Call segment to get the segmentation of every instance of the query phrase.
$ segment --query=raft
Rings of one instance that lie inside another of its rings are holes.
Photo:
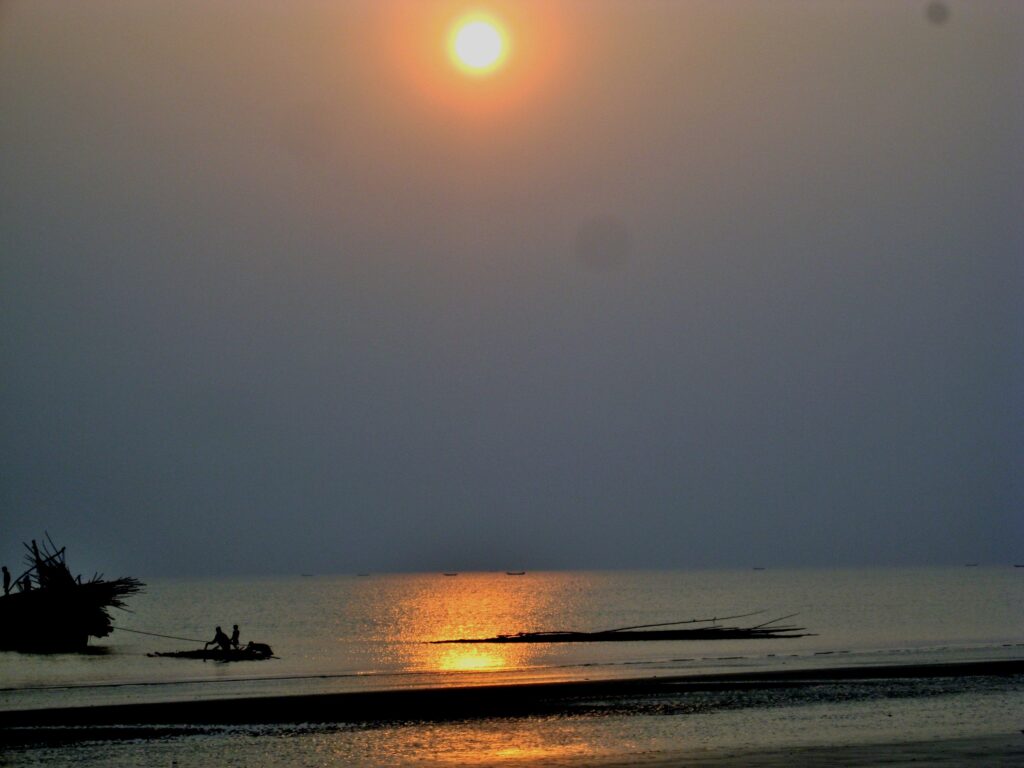
[[[270,646],[262,643],[254,643],[245,647],[230,649],[226,651],[219,648],[166,652],[155,652],[146,655],[152,657],[194,659],[225,662],[246,661],[255,661],[273,658],[273,652]]]

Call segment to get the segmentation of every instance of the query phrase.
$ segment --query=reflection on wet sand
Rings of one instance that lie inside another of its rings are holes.
[[[564,761],[596,756],[589,744],[584,741],[565,743],[561,734],[556,738],[551,733],[538,737],[523,731],[513,737],[508,733],[475,734],[479,737],[473,742],[470,750],[464,742],[453,743],[451,751],[444,751],[444,745],[438,745],[443,750],[434,754],[438,764],[466,765],[468,759],[479,765],[509,764],[534,765],[545,764],[549,765]],[[519,743],[513,744],[508,743],[514,738]]]
[[[618,733],[619,741],[606,743],[599,728],[587,727],[587,721],[558,718],[532,718],[524,720],[507,720],[408,726],[391,729],[347,731],[325,737],[319,757],[328,766],[347,765],[364,746],[368,751],[363,755],[374,755],[374,765],[414,763],[421,765],[502,765],[506,766],[559,765],[580,766],[592,760],[598,761],[621,748],[630,746],[631,740]]]

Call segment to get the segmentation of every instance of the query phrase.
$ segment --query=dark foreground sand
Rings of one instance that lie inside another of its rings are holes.
[[[862,768],[884,766],[888,768],[938,766],[951,768],[955,766],[1018,767],[1024,765],[1024,734],[974,738],[847,745],[794,747],[751,751],[714,751],[657,757],[647,760],[631,758],[626,762],[615,761],[595,764],[603,768],[622,768],[639,765],[649,768],[738,768],[742,766],[749,768]]]

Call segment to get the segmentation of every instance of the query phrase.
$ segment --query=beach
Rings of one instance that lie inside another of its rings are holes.
[[[531,765],[780,765],[862,766],[884,764],[1013,765],[1024,756],[1024,737],[1016,727],[1024,716],[1024,660],[996,662],[856,667],[513,685],[499,685],[112,706],[5,711],[0,738],[13,765],[37,765],[56,755],[71,755],[88,765],[92,754],[98,763],[156,765],[170,751],[177,765],[201,764],[222,754],[248,755],[269,765],[420,764]]]

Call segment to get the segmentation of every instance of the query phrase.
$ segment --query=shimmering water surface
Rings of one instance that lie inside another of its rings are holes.
[[[131,600],[132,613],[116,612],[118,627],[209,641],[215,625],[241,625],[242,639],[271,643],[279,659],[231,664],[148,657],[149,652],[193,648],[196,643],[117,631],[88,655],[0,654],[0,708],[355,690],[360,689],[694,673],[728,668],[759,669],[790,665],[844,665],[1020,657],[1024,650],[1024,569],[982,567],[945,569],[771,570],[680,572],[550,572],[511,576],[501,573],[358,575],[216,580],[151,580],[145,594]],[[735,614],[764,609],[764,614],[734,623],[752,623],[789,614],[815,636],[796,639],[695,642],[479,645],[435,645],[431,640],[553,629],[594,630],[665,621]]]

